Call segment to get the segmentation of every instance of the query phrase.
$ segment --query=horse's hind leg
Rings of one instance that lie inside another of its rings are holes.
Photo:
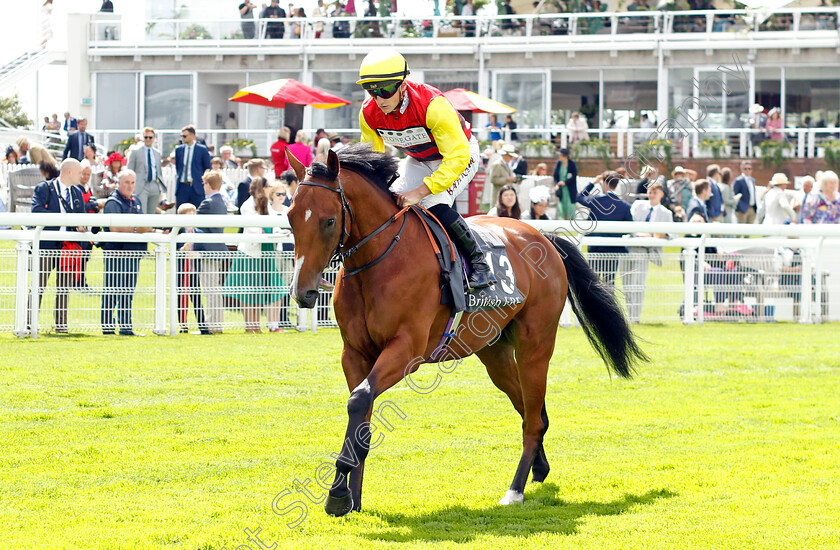
[[[549,423],[545,404],[543,405],[541,416],[543,427],[537,452],[532,469],[532,482],[536,482],[540,483],[544,481],[550,471],[550,467],[547,459],[543,445],[544,436],[548,429]]]

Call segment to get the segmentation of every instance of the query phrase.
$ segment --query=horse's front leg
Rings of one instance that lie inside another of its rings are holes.
[[[354,502],[354,497],[361,498],[363,466],[370,447],[370,417],[374,400],[379,395],[402,379],[407,365],[411,364],[410,348],[395,337],[380,355],[368,376],[352,390],[347,406],[348,412],[348,424],[342,449],[340,454],[331,456],[336,457],[336,476],[325,505],[326,512],[331,515],[342,516],[354,509],[360,509],[360,503]]]

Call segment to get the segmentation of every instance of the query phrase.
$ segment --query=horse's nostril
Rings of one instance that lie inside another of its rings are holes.
[[[310,308],[314,307],[317,301],[319,293],[317,290],[310,290],[305,293],[301,302],[301,305],[306,308]]]

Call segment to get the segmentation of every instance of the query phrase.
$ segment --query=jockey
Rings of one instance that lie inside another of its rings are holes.
[[[408,154],[404,172],[391,186],[401,206],[419,204],[432,212],[446,229],[451,239],[470,264],[469,285],[473,290],[490,286],[496,281],[472,232],[466,222],[453,207],[455,198],[468,187],[479,166],[480,159],[478,142],[471,132],[470,127],[439,90],[427,84],[405,80],[410,71],[403,56],[394,50],[382,48],[370,52],[361,63],[358,82],[370,95],[363,104],[360,113],[361,142],[372,142],[374,151],[384,152],[386,143]]]

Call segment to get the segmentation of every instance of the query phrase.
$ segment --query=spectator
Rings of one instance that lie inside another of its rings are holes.
[[[799,214],[801,211],[801,207],[804,205],[813,189],[815,180],[812,176],[804,176],[801,181],[801,189],[798,191],[795,202],[794,208]]]
[[[181,135],[183,143],[175,149],[175,161],[177,176],[176,201],[178,205],[187,202],[193,204],[199,204],[205,199],[201,178],[206,171],[211,169],[209,152],[206,146],[196,142],[196,131],[194,126],[189,125],[182,128]]]
[[[768,184],[768,188],[763,197],[756,216],[757,223],[767,224],[782,224],[796,222],[796,213],[790,203],[785,191],[786,187],[790,182],[785,174],[781,173],[775,173]]]
[[[26,137],[19,137],[16,142],[20,151],[20,163],[27,164],[33,164],[38,165],[44,160],[58,167],[58,162],[48,150],[38,143],[30,143]]]
[[[823,171],[818,179],[820,190],[809,194],[800,212],[800,223],[809,224],[817,224],[840,223],[840,193],[838,193],[838,175],[833,171]]]
[[[80,118],[77,124],[78,132],[69,137],[63,153],[63,159],[70,157],[80,161],[84,158],[84,146],[95,144],[94,136],[86,132],[87,122],[87,118]]]
[[[230,145],[225,145],[219,148],[220,155],[220,159],[223,169],[238,169],[239,165],[237,161],[233,156],[233,149]]]
[[[489,179],[493,187],[493,194],[498,195],[502,187],[516,182],[517,178],[514,174],[510,166],[510,161],[514,158],[515,152],[515,148],[510,144],[506,144],[501,148],[501,153],[490,166],[489,171]]]
[[[751,132],[750,139],[753,147],[760,146],[760,143],[765,140],[767,136],[766,131],[767,115],[764,114],[764,109],[762,105],[756,103],[751,106],[750,110],[749,125]]]
[[[314,160],[319,162],[326,163],[328,154],[331,149],[330,141],[326,138],[321,138],[318,142],[315,155]]]
[[[320,38],[324,30],[324,20],[327,16],[326,8],[325,8],[323,0],[318,0],[317,6],[314,9],[313,13],[313,17],[320,19],[315,22],[313,27],[315,34],[315,38]]]
[[[80,180],[77,186],[81,192],[84,204],[84,211],[87,213],[96,213],[105,203],[105,199],[98,200],[93,197],[94,191],[89,185],[92,174],[92,170],[87,160],[82,160],[81,165]],[[72,283],[72,287],[82,292],[91,292],[92,290],[88,284],[86,277],[86,269],[90,256],[94,244],[90,241],[80,241],[79,244],[82,249],[78,272],[78,277],[75,277]],[[91,229],[91,233],[98,233],[101,228],[95,227]]]
[[[318,128],[312,141],[310,145],[311,153],[314,160],[318,143],[322,138],[328,138],[327,132],[322,128]]]
[[[707,208],[707,202],[711,196],[712,192],[710,188],[712,184],[708,180],[702,179],[695,182],[693,188],[694,195],[686,207],[686,219],[690,222],[696,215],[702,218],[703,222],[708,223],[710,218]]]
[[[576,164],[570,157],[570,151],[566,148],[561,148],[558,152],[558,161],[555,165],[553,175],[555,186],[555,194],[558,198],[558,213],[560,219],[572,219],[575,212],[577,196],[577,176],[578,174]]]
[[[752,165],[750,161],[741,161],[741,175],[733,182],[733,191],[737,200],[737,204],[735,208],[735,214],[737,222],[751,224],[755,221],[757,210],[757,198],[756,193],[755,180],[752,176]]]
[[[242,20],[241,25],[243,35],[245,39],[254,39],[256,32],[255,25],[253,21],[254,13],[253,15],[254,10],[257,6],[249,0],[247,0],[239,5],[240,16]]]
[[[223,162],[220,157],[213,157],[211,160],[211,171],[218,172],[222,179],[222,184],[219,192],[221,195],[223,200],[228,208],[232,209],[236,207],[236,193],[237,189],[224,173]]]
[[[103,0],[103,2],[101,6],[99,11],[105,13],[113,13],[114,9],[114,8],[113,4],[111,0]]]
[[[92,170],[101,171],[105,166],[104,162],[101,156],[98,155],[96,151],[95,145],[86,145],[84,149],[84,156],[83,160],[87,161],[90,166]]]
[[[290,135],[290,131],[287,126],[283,126],[278,133],[277,140],[270,148],[272,162],[274,167],[275,178],[279,178],[282,173],[289,168],[288,160],[285,151],[289,144]]]
[[[58,120],[56,112],[51,115],[51,119],[47,127],[47,132],[55,135],[59,135],[62,128],[61,122]]]
[[[245,167],[249,172],[249,176],[238,185],[237,190],[237,208],[241,211],[242,205],[250,198],[250,190],[253,179],[258,178],[264,178],[265,172],[265,162],[261,159],[253,159],[246,163]]]
[[[59,175],[59,169],[53,164],[47,161],[41,161],[38,166],[41,173],[45,181],[51,180],[57,178]]]
[[[14,146],[9,146],[6,151],[6,156],[4,160],[8,165],[19,164],[19,155]]]
[[[517,123],[512,119],[512,115],[505,115],[505,122],[501,129],[504,131],[504,140],[507,142],[511,142],[516,138],[515,133],[516,128],[517,130]]]
[[[462,5],[461,10],[461,16],[471,18],[475,16],[475,12],[473,2],[473,0],[466,0],[466,2]],[[475,20],[468,20],[464,22],[464,29],[466,37],[475,37],[476,24]]]
[[[588,125],[585,117],[583,117],[577,112],[573,112],[571,118],[566,127],[568,134],[569,144],[573,144],[582,141],[586,141],[589,139],[588,132]]]
[[[511,18],[502,19],[501,27],[504,35],[511,35],[515,30],[519,28],[519,21]],[[511,0],[503,0],[503,3],[500,8],[499,13],[500,16],[515,16],[516,12],[511,5]]]
[[[522,214],[521,219],[526,220],[549,220],[547,213],[549,196],[549,188],[538,184],[529,191],[530,209]]]
[[[528,172],[528,165],[527,160],[523,158],[521,154],[517,153],[514,148],[511,160],[510,159],[509,164],[514,175],[517,179],[517,182],[520,182],[524,176],[526,176]]]
[[[295,143],[289,145],[288,149],[305,167],[309,167],[312,162],[312,155],[308,140],[308,136],[306,132],[302,130],[296,132]]]
[[[71,116],[69,112],[65,112],[64,115],[65,120],[63,125],[63,129],[69,137],[77,131],[78,127],[78,123],[77,119]]]
[[[225,274],[224,266],[228,249],[224,243],[195,243],[193,249],[201,254],[200,274],[201,286],[204,291],[207,307],[206,314],[208,327],[211,333],[221,333],[223,328],[223,320],[224,306],[222,298]],[[207,198],[200,204],[197,210],[198,215],[227,215],[227,207],[221,192],[223,181],[220,171],[212,170],[203,176],[204,191]],[[223,228],[198,228],[195,232],[223,234]]]
[[[515,187],[512,185],[508,184],[501,187],[497,195],[496,205],[487,213],[488,216],[507,217],[516,219],[520,219],[522,214]]]
[[[119,180],[120,173],[126,163],[126,159],[118,152],[115,151],[109,155],[105,162],[106,168],[102,175],[101,184],[102,189],[109,195],[117,189]]]
[[[51,272],[56,270],[56,284],[54,314],[54,331],[65,335],[68,331],[67,315],[69,290],[78,276],[80,269],[76,267],[81,257],[81,247],[77,241],[41,241],[41,247],[38,302],[40,306],[44,290],[48,284]],[[60,172],[55,176],[37,184],[33,191],[31,209],[32,213],[85,213],[83,196],[77,186],[81,176],[81,165],[76,159],[67,159],[61,163]],[[86,227],[45,227],[46,231],[75,232],[86,232]],[[55,170],[53,165],[45,162],[45,168]],[[31,310],[28,321],[31,327]]]
[[[626,273],[626,282],[625,293],[629,318],[632,323],[639,323],[644,299],[649,261],[661,267],[663,262],[662,249],[655,247],[630,247],[629,267],[622,273]],[[631,208],[631,214],[634,221],[649,222],[673,222],[673,213],[662,204],[665,193],[664,184],[655,181],[646,188],[648,200],[635,200]],[[650,233],[638,233],[637,237],[651,237]],[[655,234],[656,237],[665,238],[666,234]]]
[[[341,136],[337,134],[333,134],[329,135],[330,142],[332,151],[338,153],[341,149],[345,147]]]
[[[615,191],[622,178],[617,172],[606,172],[601,181],[602,195],[591,195],[596,182],[589,183],[577,196],[577,202],[590,209],[588,220],[594,221],[632,221],[630,205],[619,197]],[[624,254],[628,252],[626,247],[604,246],[588,246],[588,253],[596,255],[590,262],[594,269],[608,285],[613,286],[619,262],[618,254]],[[590,236],[616,237],[624,235],[599,233],[591,233]],[[625,275],[622,275],[622,282],[625,283]]]
[[[299,182],[293,169],[290,169],[283,172],[280,177],[279,180],[286,185],[286,197],[282,204],[287,207],[291,206],[292,199],[298,187]]]
[[[301,38],[305,34],[304,30],[306,24],[304,20],[306,16],[304,8],[300,7],[295,11],[294,16],[299,20],[292,22],[291,31],[292,33],[291,38]]]
[[[266,307],[269,323],[279,326],[279,309],[277,305],[281,297],[280,292],[281,280],[277,265],[274,244],[267,242],[243,242],[238,245],[238,252],[231,266],[224,284],[225,296],[236,299],[242,304],[245,320],[245,333],[261,333],[260,324],[260,309]],[[242,215],[268,215],[268,204],[274,192],[263,177],[253,177],[249,191],[251,196],[242,204],[241,211]],[[273,231],[269,228],[247,227],[243,234],[267,234]]]
[[[768,118],[765,127],[765,132],[769,140],[776,141],[782,141],[784,138],[782,131],[783,126],[783,122],[780,115],[780,109],[777,107],[773,107],[768,113]]]
[[[144,213],[156,213],[157,208],[161,201],[161,194],[165,196],[166,190],[161,177],[162,169],[161,152],[153,147],[156,137],[155,130],[150,127],[145,127],[141,135],[143,139],[144,145],[133,148],[127,160],[127,167],[135,173],[137,181],[134,191],[141,204]]]
[[[189,303],[192,302],[193,308],[200,334],[205,335],[212,334],[208,328],[202,301],[201,289],[199,277],[202,267],[199,255],[193,247],[201,243],[183,243],[179,242],[176,246],[180,252],[177,256],[177,269],[178,315],[181,334],[189,332],[188,323]],[[177,215],[196,215],[196,207],[188,202],[178,206]],[[178,230],[183,233],[193,233],[197,230],[192,227],[185,227]]]
[[[270,5],[264,8],[260,15],[260,19],[281,20],[286,18],[286,13],[284,9],[279,6],[279,0],[271,0]],[[282,39],[284,36],[285,29],[283,21],[271,21],[266,24],[266,38],[273,39]]]
[[[499,123],[495,114],[491,114],[489,117],[489,122],[485,126],[489,133],[488,138],[491,141],[497,141],[502,139],[501,129],[501,125]]]
[[[734,192],[731,182],[731,170],[727,167],[723,167],[720,172],[720,181],[719,188],[721,192],[723,204],[724,220],[725,223],[736,223],[735,211],[739,199]]]
[[[530,173],[530,175],[535,176],[541,176],[545,177],[548,176],[548,172],[546,163],[538,163],[535,167]]]
[[[716,164],[707,165],[707,179],[710,183],[710,188],[711,194],[706,203],[707,210],[710,220],[716,222],[723,222],[723,197],[718,183],[720,176],[720,167]]]
[[[132,304],[139,273],[140,260],[148,246],[145,242],[105,242],[103,246],[104,254],[104,281],[101,305],[101,325],[103,334],[109,335],[114,334],[117,329],[114,313],[115,308],[120,335],[139,336],[133,331],[132,318]],[[134,193],[136,182],[136,174],[129,168],[119,174],[117,188],[106,201],[104,208],[105,214],[143,214],[142,205]],[[105,229],[110,232],[129,233],[156,233],[161,231],[148,227],[114,227]]]

